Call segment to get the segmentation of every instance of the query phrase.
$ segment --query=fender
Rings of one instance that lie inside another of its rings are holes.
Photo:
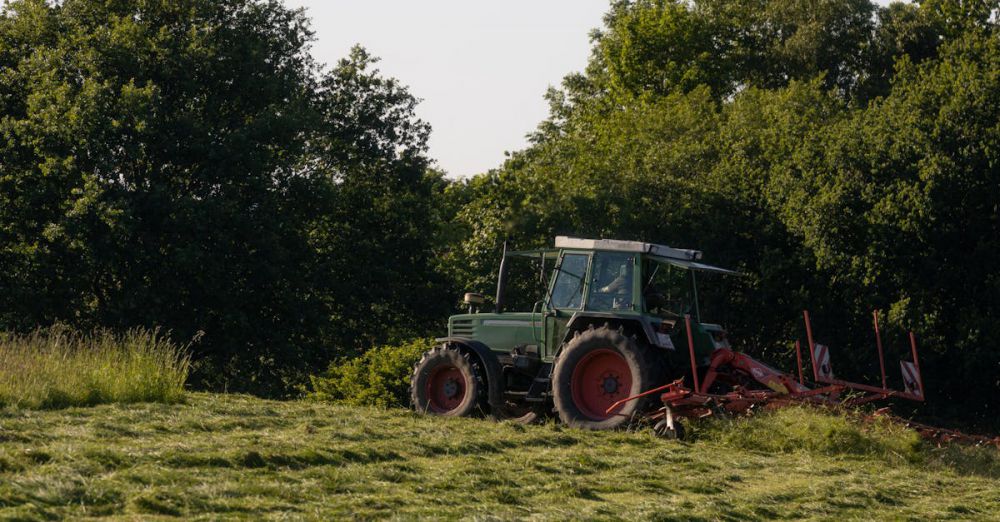
[[[640,317],[623,317],[612,313],[594,312],[589,311],[585,312],[577,312],[573,314],[567,323],[567,336],[562,340],[563,344],[569,341],[577,323],[581,323],[591,319],[602,319],[622,323],[634,323],[640,326],[647,342],[651,346],[659,347],[655,332],[649,322]]]
[[[492,411],[497,412],[504,405],[501,379],[502,373],[502,367],[496,354],[486,345],[478,341],[460,337],[446,337],[434,339],[437,343],[453,344],[458,345],[462,350],[473,353],[481,363],[486,375],[488,395],[488,402]]]

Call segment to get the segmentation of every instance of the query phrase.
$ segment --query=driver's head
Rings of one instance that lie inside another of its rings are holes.
[[[601,279],[604,283],[608,283],[614,280],[620,276],[621,271],[621,267],[617,266],[610,262],[606,262],[602,268],[601,273]]]
[[[616,277],[622,279],[628,279],[631,274],[630,266],[628,262],[623,262],[619,267],[617,271]]]

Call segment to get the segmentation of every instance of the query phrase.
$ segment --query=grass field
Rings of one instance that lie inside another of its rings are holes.
[[[406,411],[342,407],[315,402],[271,402],[244,396],[193,394],[182,404],[107,405],[58,411],[3,410],[0,414],[0,518],[41,519],[107,516],[144,519],[153,517],[309,519],[394,517],[538,519],[616,518],[672,520],[865,519],[993,518],[1000,512],[1000,463],[994,450],[934,450],[920,445],[909,433],[890,428],[861,429],[843,419],[795,409],[776,416],[695,427],[693,443],[655,439],[648,431],[593,433],[565,429],[558,425],[524,426],[485,420],[425,418]]]

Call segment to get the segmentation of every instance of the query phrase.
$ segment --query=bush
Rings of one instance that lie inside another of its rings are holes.
[[[97,330],[89,334],[78,333],[60,325],[24,335],[0,334],[0,406],[34,409],[45,409],[113,403],[155,402],[174,403],[182,400],[189,367],[189,358],[186,347],[178,347],[154,330],[135,329],[119,334],[106,330]]]
[[[373,348],[356,358],[334,361],[323,375],[311,377],[313,391],[310,396],[316,399],[356,406],[405,407],[409,406],[409,385],[414,366],[419,360],[422,354],[433,347],[434,343],[432,339],[420,339],[403,344]]]

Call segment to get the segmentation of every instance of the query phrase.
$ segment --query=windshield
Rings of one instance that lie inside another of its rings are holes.
[[[583,294],[589,256],[582,254],[566,254],[563,258],[559,268],[557,277],[552,290],[551,307],[559,309],[579,309],[582,304]]]

